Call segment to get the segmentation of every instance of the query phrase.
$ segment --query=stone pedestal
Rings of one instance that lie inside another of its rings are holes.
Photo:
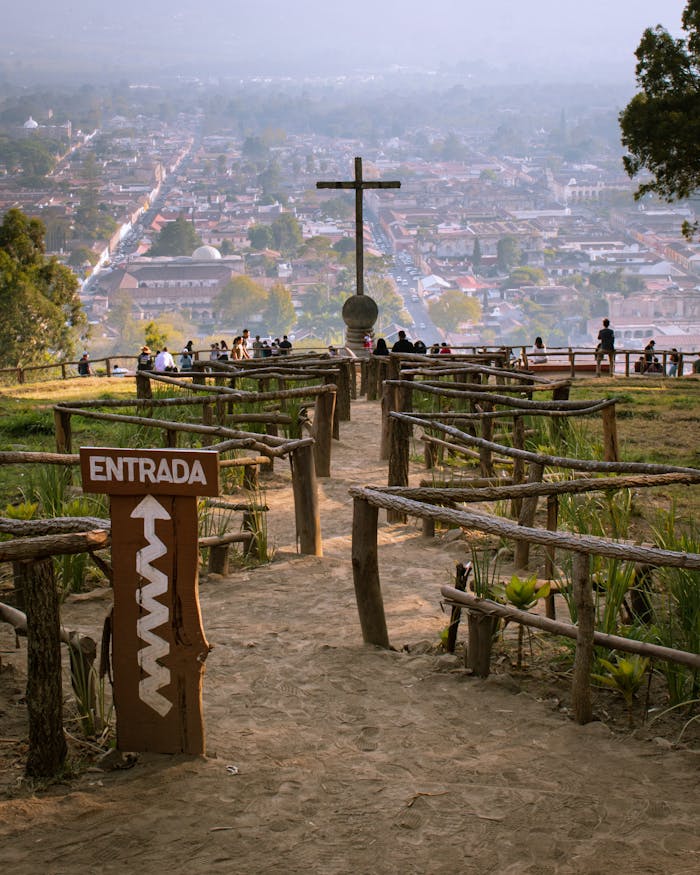
[[[374,332],[373,328],[378,315],[378,308],[376,302],[370,297],[366,295],[354,295],[345,301],[342,310],[342,316],[346,326],[346,346],[359,356],[366,354],[364,347],[364,338],[368,333],[374,341]]]

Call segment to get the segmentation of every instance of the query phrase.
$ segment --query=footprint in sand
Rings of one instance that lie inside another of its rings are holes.
[[[362,751],[372,751],[377,749],[378,745],[378,740],[379,731],[378,727],[366,726],[361,729],[356,741],[358,749]]]

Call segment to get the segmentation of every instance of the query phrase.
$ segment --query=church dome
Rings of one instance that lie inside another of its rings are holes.
[[[26,129],[34,129],[39,127],[39,124],[30,116],[24,124],[23,127]]]
[[[222,256],[218,249],[209,245],[204,245],[199,247],[193,252],[192,257],[193,259],[204,260],[218,260],[222,258]]]

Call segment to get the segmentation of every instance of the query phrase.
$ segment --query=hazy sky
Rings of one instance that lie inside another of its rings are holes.
[[[632,80],[635,60],[633,54],[645,27],[660,23],[678,34],[685,0],[459,0],[219,0],[123,0],[111,5],[94,0],[33,0],[30,15],[21,4],[4,4],[0,43],[6,58],[22,59],[26,69],[55,55],[63,66],[93,63],[125,70],[157,67],[216,70],[222,73],[322,73],[385,68],[393,64],[437,70],[464,62],[569,78],[602,77],[610,74]]]

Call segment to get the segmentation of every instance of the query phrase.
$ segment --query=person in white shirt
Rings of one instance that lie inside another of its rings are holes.
[[[162,347],[164,348],[157,354],[154,365],[154,370],[158,372],[173,371],[175,370],[175,363],[172,356],[166,347]]]

